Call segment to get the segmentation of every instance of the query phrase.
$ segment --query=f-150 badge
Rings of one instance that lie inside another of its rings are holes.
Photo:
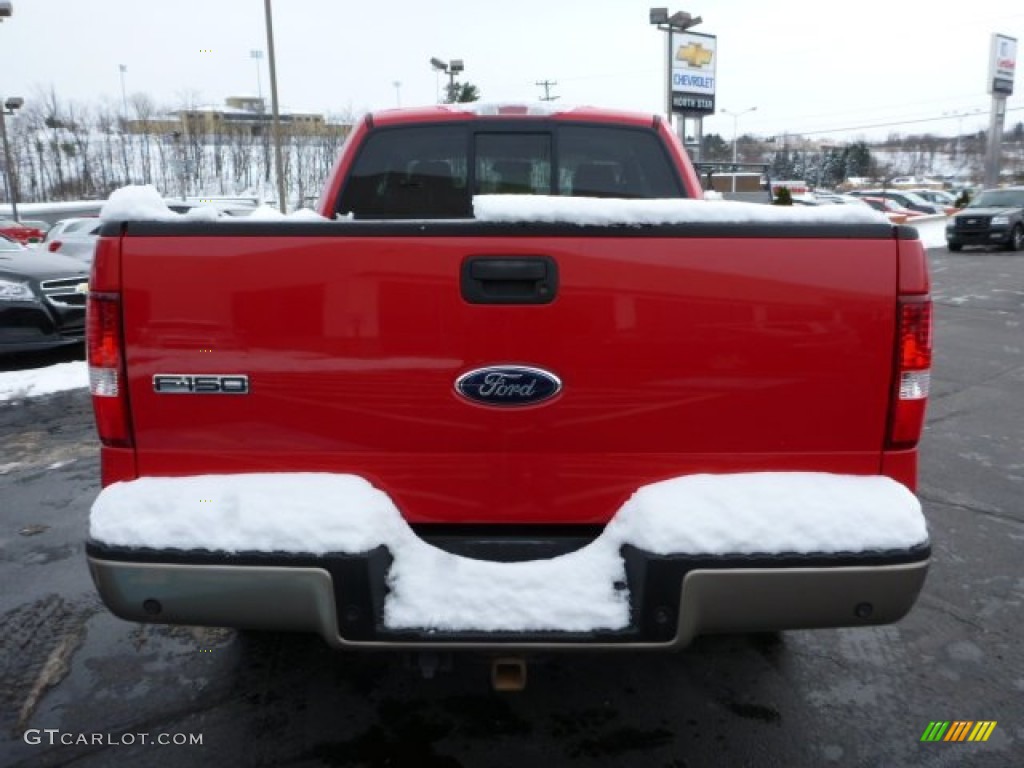
[[[542,369],[532,367],[515,365],[500,365],[472,370],[462,375],[456,380],[455,390],[464,398],[477,403],[491,406],[504,407],[533,405],[554,397],[561,389],[562,383],[556,375]]]
[[[153,376],[153,387],[155,392],[159,394],[249,394],[249,381],[247,375],[235,374],[205,374],[201,375],[181,374],[158,374]]]

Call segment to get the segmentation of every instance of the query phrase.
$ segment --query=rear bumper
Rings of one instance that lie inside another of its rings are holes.
[[[111,548],[90,541],[88,555],[91,574],[105,603],[116,616],[133,621],[311,632],[319,634],[332,647],[375,649],[674,649],[684,647],[700,634],[877,625],[897,621],[911,609],[925,580],[930,555],[927,545],[904,551],[851,555],[778,555],[734,557],[657,556],[627,546],[623,548],[630,599],[630,624],[622,630],[585,632],[453,632],[394,630],[384,626],[383,613],[390,556],[383,546],[362,555],[310,556],[239,556],[180,552],[174,556]]]

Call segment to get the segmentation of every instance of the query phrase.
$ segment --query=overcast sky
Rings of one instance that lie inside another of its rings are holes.
[[[536,81],[558,81],[551,91],[565,102],[653,111],[664,110],[665,37],[647,22],[651,0],[592,0],[588,2],[453,0],[378,3],[337,0],[274,0],[274,22],[280,100],[285,107],[326,112],[356,111],[435,103],[439,81],[429,64],[430,57],[465,60],[465,78],[478,86],[486,100],[535,100],[544,94]],[[758,109],[739,118],[739,131],[766,135],[807,132],[821,138],[881,137],[892,131],[955,134],[958,120],[947,113],[969,112],[961,121],[964,131],[986,127],[990,98],[985,91],[990,37],[993,31],[1024,39],[1024,4],[1019,0],[977,0],[963,4],[918,0],[864,0],[854,3],[743,0],[689,3],[670,7],[704,17],[696,31],[718,36],[717,104],[720,110]],[[0,93],[32,99],[52,86],[60,96],[87,104],[121,99],[119,64],[126,65],[127,92],[147,92],[163,105],[174,105],[193,93],[204,103],[220,103],[229,95],[256,94],[258,84],[253,49],[266,49],[263,0],[94,0],[13,0],[14,16],[0,24]],[[1024,83],[1018,74],[1006,121],[1007,128],[1024,119]],[[732,137],[733,117],[719,114],[705,119],[705,129]],[[269,96],[268,59],[263,60],[262,90]]]

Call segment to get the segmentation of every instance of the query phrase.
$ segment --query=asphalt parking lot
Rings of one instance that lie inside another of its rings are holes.
[[[414,766],[673,766],[1020,766],[1024,752],[1024,665],[1019,648],[1024,605],[1024,253],[931,250],[936,302],[937,356],[919,487],[932,534],[933,562],[924,591],[912,614],[892,627],[701,639],[681,655],[552,655],[531,660],[527,690],[509,695],[490,691],[486,658],[462,656],[427,680],[400,655],[337,655],[317,637],[240,633],[229,630],[135,625],[115,619],[97,602],[82,552],[89,506],[98,491],[98,462],[87,395],[82,390],[0,406],[0,679],[0,765],[9,766]],[[997,721],[985,743],[920,742],[930,721]]]

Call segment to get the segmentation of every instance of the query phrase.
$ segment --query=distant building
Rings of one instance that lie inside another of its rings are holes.
[[[237,96],[227,98],[224,106],[202,106],[183,109],[149,119],[130,119],[126,122],[129,133],[212,135],[217,134],[243,134],[251,136],[261,136],[272,131],[273,117],[264,100],[258,97]],[[280,112],[279,119],[282,135],[338,135],[344,137],[351,131],[351,124],[329,122],[323,114],[308,112]]]

